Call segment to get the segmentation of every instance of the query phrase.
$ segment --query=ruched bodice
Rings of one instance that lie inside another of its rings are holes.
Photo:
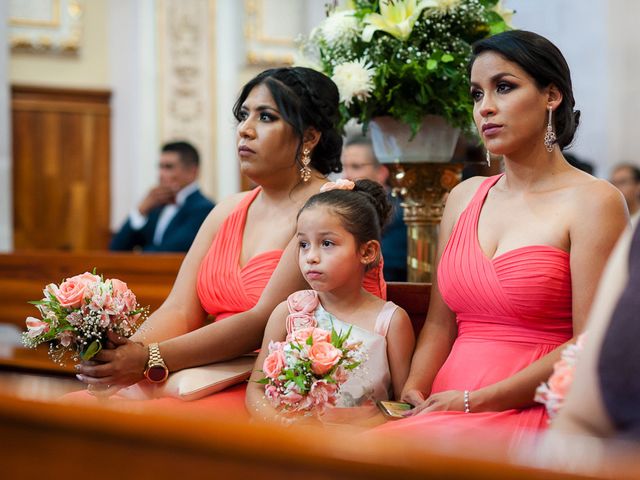
[[[453,230],[438,267],[438,284],[443,298],[449,307],[456,313],[460,337],[470,335],[477,338],[494,339],[497,332],[503,340],[507,334],[509,341],[560,344],[572,336],[571,276],[568,253],[555,247],[543,245],[523,246],[489,259],[481,249],[477,234],[480,212],[488,192],[501,176],[488,178],[481,186],[470,203],[461,215]]]
[[[240,265],[243,235],[248,209],[262,189],[258,187],[247,194],[222,224],[219,229],[206,256],[201,263],[198,275],[197,290],[200,301],[204,309],[218,320],[237,313],[249,310],[256,304],[278,263],[284,250],[276,250],[260,253],[249,260],[244,266]]]

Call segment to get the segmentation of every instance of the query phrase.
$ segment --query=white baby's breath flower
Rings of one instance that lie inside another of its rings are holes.
[[[330,45],[334,45],[337,43],[347,43],[359,35],[359,26],[353,10],[344,10],[340,11],[336,11],[324,20],[320,27],[323,37]]]
[[[374,89],[373,78],[375,71],[372,66],[363,59],[343,63],[335,67],[332,79],[337,86],[340,93],[340,101],[349,107],[355,98],[363,101],[369,98],[371,93]]]

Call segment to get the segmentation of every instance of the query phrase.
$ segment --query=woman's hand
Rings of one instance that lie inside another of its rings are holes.
[[[409,394],[413,393],[408,391],[406,396],[403,396],[403,400],[413,404],[415,408],[407,412],[406,416],[414,416],[436,411],[464,411],[464,395],[463,391],[451,390],[449,391],[440,392],[430,396],[425,400],[415,403],[409,399]],[[415,396],[416,400],[420,397]],[[422,395],[419,391],[418,395]]]
[[[89,385],[107,386],[107,390],[113,390],[109,387],[115,386],[125,387],[138,382],[144,378],[144,372],[148,359],[148,348],[141,344],[131,341],[112,332],[108,332],[107,348],[102,350],[89,361],[84,361],[75,367],[78,372],[77,379]],[[98,390],[94,386],[94,391]]]

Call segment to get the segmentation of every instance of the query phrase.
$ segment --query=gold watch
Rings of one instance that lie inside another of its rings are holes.
[[[149,355],[147,367],[144,372],[145,377],[150,381],[154,383],[160,383],[165,381],[169,375],[169,371],[160,353],[159,347],[158,343],[153,343],[148,345]]]

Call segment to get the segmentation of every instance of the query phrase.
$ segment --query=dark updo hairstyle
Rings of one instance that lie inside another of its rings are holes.
[[[554,113],[554,123],[557,143],[562,150],[572,142],[577,127],[579,123],[580,111],[574,111],[575,102],[573,93],[569,67],[563,55],[555,45],[545,38],[535,33],[522,30],[510,30],[481,40],[475,43],[472,48],[472,55],[469,65],[469,73],[478,56],[485,52],[495,52],[507,60],[517,64],[534,79],[539,89],[543,89],[551,84],[555,85],[562,94],[563,100]]]
[[[269,90],[284,120],[291,125],[299,139],[299,143],[296,154],[296,162],[300,158],[304,132],[309,127],[314,127],[322,135],[311,156],[311,166],[324,175],[333,172],[341,172],[342,168],[340,160],[342,145],[342,138],[337,127],[340,121],[339,104],[339,93],[336,85],[329,77],[312,69],[303,67],[290,67],[269,69],[257,75],[244,86],[233,108],[234,115],[239,122],[242,105],[255,86],[264,84]]]
[[[363,179],[355,181],[354,190],[345,190],[335,189],[319,193],[310,197],[298,213],[298,219],[302,212],[315,206],[327,206],[334,213],[340,217],[343,227],[354,236],[359,246],[371,240],[381,241],[381,233],[389,218],[392,209],[383,186],[373,180]],[[378,264],[378,259],[374,263],[368,265],[367,269]]]

